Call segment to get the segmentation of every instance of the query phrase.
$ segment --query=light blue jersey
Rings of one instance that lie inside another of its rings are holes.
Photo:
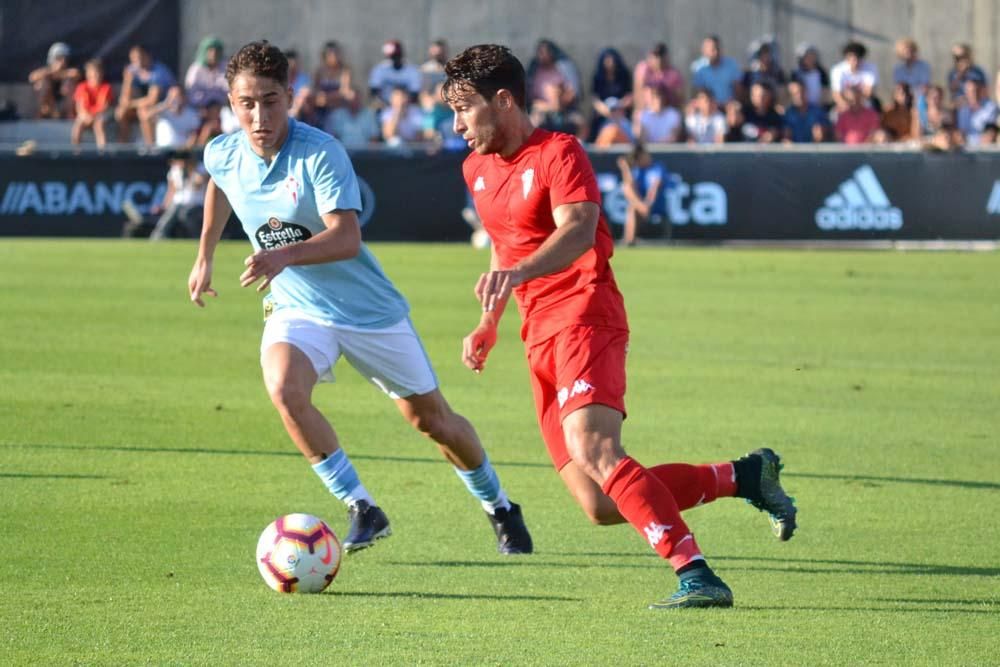
[[[351,163],[342,145],[329,134],[289,118],[288,135],[281,149],[269,165],[253,151],[244,131],[218,137],[205,146],[204,164],[216,185],[223,191],[256,250],[271,249],[305,241],[326,228],[320,215],[339,209],[362,211],[359,185]],[[337,325],[367,329],[386,328],[402,320],[409,312],[408,304],[386,276],[371,252],[363,243],[358,256],[351,259],[315,265],[286,267],[271,283],[271,298],[276,309],[294,308]]]

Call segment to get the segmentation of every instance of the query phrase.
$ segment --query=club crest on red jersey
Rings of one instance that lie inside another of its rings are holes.
[[[523,196],[526,200],[531,190],[533,184],[534,170],[532,167],[523,172],[521,176]]]

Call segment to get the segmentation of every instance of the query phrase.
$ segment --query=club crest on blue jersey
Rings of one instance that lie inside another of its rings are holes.
[[[275,217],[270,217],[265,225],[258,228],[255,233],[256,240],[261,248],[269,250],[305,241],[312,237],[312,232],[306,227],[292,223],[284,222]]]

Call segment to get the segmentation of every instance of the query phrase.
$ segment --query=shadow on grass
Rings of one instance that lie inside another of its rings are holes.
[[[1000,576],[1000,567],[988,567],[934,564],[930,563],[903,563],[897,562],[830,559],[783,558],[742,556],[709,555],[710,561],[746,561],[752,563],[740,569],[800,573],[833,574],[853,573],[858,574],[945,575],[950,576],[976,576],[991,577]],[[653,558],[652,554],[638,552],[576,552],[565,551],[551,553],[562,556],[610,558],[627,557]],[[757,566],[755,562],[788,564],[788,568],[769,565]],[[800,567],[799,565],[821,566],[826,565],[839,567],[822,568],[816,567]]]
[[[0,478],[29,479],[71,479],[75,480],[80,479],[109,479],[109,477],[101,475],[77,474],[71,474],[67,473],[63,474],[35,473],[0,473]]]
[[[795,611],[818,612],[872,612],[881,614],[890,613],[924,613],[997,615],[996,610],[980,609],[930,607],[886,607],[864,606],[804,606],[784,605],[766,606],[737,604],[739,610],[756,611]]]
[[[347,591],[329,590],[329,594],[338,596],[361,597],[409,598],[483,600],[506,601],[544,601],[567,602],[582,602],[583,598],[556,596],[530,595],[467,594],[429,593],[425,592],[405,591],[382,592],[368,591]]]
[[[537,555],[526,558],[518,557],[510,557],[508,562],[480,561],[389,561],[392,565],[421,567],[452,568],[468,567],[473,568],[484,568],[533,567],[567,569],[585,569],[589,568],[612,569],[662,569],[666,567],[660,559],[650,556],[648,564],[630,563],[587,562],[549,561],[539,560]]]
[[[40,449],[46,450],[99,451],[130,453],[206,454],[211,455],[240,456],[290,457],[301,458],[301,453],[290,449],[282,451],[263,451],[201,448],[122,446],[47,444],[7,444],[0,447]],[[351,459],[405,463],[440,464],[446,460],[441,457],[417,457],[386,455],[371,455],[349,453]],[[499,460],[492,463],[497,466],[536,468],[552,468],[550,463]]]
[[[970,605],[993,606],[1000,606],[1000,598],[977,598],[955,599],[950,598],[946,599],[937,598],[933,599],[919,598],[872,598],[875,602],[914,604],[955,604]]]
[[[833,480],[853,482],[900,483],[939,486],[946,486],[958,488],[979,489],[1000,489],[1000,483],[980,481],[957,480],[879,476],[817,473],[783,472],[781,477]]]

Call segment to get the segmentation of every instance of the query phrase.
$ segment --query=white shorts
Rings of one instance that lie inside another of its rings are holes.
[[[274,312],[266,321],[261,344],[262,361],[265,350],[275,343],[289,343],[302,351],[311,360],[320,382],[334,382],[333,368],[341,354],[363,376],[393,399],[430,392],[438,387],[437,379],[423,346],[409,318],[383,329],[365,329],[337,326],[292,308],[284,308]]]

